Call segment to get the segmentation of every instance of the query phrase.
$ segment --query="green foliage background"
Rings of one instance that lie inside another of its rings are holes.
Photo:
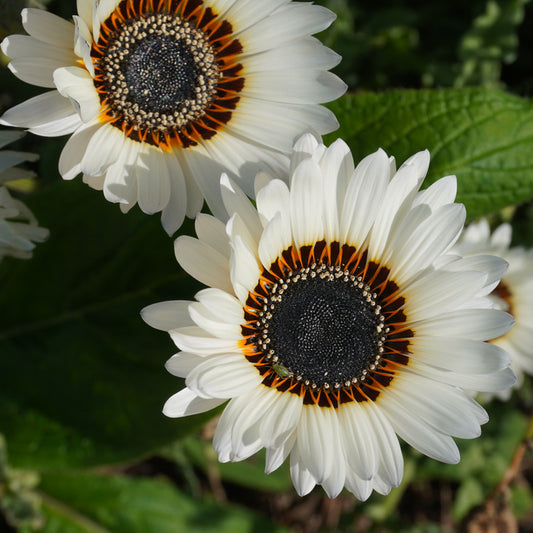
[[[491,419],[479,440],[460,442],[463,461],[451,467],[424,458],[405,447],[406,469],[403,484],[386,497],[374,495],[363,505],[347,493],[330,502],[318,488],[305,498],[295,497],[286,466],[268,477],[263,472],[264,458],[261,454],[242,464],[218,464],[210,443],[212,413],[181,420],[165,419],[160,407],[183,383],[164,372],[163,364],[176,350],[167,336],[146,326],[139,317],[140,308],[160,300],[192,298],[199,286],[182,272],[174,259],[171,240],[162,231],[158,217],[148,217],[135,209],[126,216],[79,180],[63,182],[57,172],[57,161],[65,139],[45,139],[28,135],[16,147],[39,153],[37,189],[23,198],[52,235],[47,243],[38,246],[31,261],[5,259],[0,265],[0,431],[8,443],[0,442],[0,531],[60,533],[112,533],[323,531],[470,531],[481,515],[505,520],[524,531],[533,531],[532,455],[528,451],[512,483],[495,493],[531,433],[529,418],[533,402],[530,378],[508,403],[494,402],[487,406]],[[448,173],[459,176],[459,200],[467,206],[469,219],[487,214],[493,222],[512,221],[516,244],[533,245],[533,106],[533,7],[528,0],[408,1],[325,0],[321,2],[338,14],[338,21],[319,37],[344,57],[336,72],[350,85],[349,95],[331,104],[342,126],[326,142],[342,137],[350,144],[356,160],[381,147],[401,162],[417,150],[430,149],[433,161],[426,185]],[[2,66],[0,105],[6,108],[41,91],[18,81]],[[25,1],[0,0],[0,33],[21,32],[18,13]],[[50,0],[47,9],[68,18],[73,14],[74,0]],[[193,233],[190,221],[179,232]]]

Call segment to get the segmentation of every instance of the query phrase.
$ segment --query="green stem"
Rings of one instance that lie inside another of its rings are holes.
[[[84,529],[89,533],[111,533],[113,532],[101,526],[89,518],[83,515],[79,512],[63,503],[40,491],[37,492],[45,507],[47,507],[55,512],[64,516],[78,526]]]

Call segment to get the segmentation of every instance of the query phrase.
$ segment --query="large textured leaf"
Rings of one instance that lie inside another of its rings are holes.
[[[37,468],[54,463],[89,464],[129,459],[166,443],[198,426],[199,419],[169,420],[160,413],[166,398],[179,388],[178,380],[167,374],[162,364],[175,350],[167,335],[148,327],[138,315],[143,306],[162,300],[191,297],[198,287],[179,268],[173,254],[173,242],[164,232],[157,217],[149,217],[136,210],[123,216],[116,205],[108,204],[101,195],[76,181],[52,184],[28,200],[42,225],[51,229],[50,241],[37,246],[33,259],[26,261],[5,259],[0,265],[0,307],[2,314],[0,329],[0,429],[7,437],[12,462],[16,465]]]
[[[501,208],[533,197],[533,109],[531,101],[513,96],[500,91],[477,89],[416,90],[398,90],[381,93],[358,93],[349,95],[330,104],[341,124],[340,130],[329,136],[330,141],[340,136],[349,144],[357,161],[381,146],[400,163],[419,150],[428,149],[433,157],[426,185],[445,175],[454,174],[458,177],[458,200],[466,205],[470,219],[493,212]]]
[[[281,532],[286,530],[276,526],[265,517],[234,506],[217,504],[211,499],[200,498],[194,499],[182,493],[163,480],[100,475],[78,472],[56,472],[43,475],[40,489],[47,522],[41,532],[46,533],[174,533],[178,532],[197,533],[259,533]],[[30,529],[22,529],[22,533],[29,533]]]

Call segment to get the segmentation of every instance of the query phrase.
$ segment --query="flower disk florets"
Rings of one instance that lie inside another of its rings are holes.
[[[374,370],[379,363],[385,340],[385,318],[381,313],[381,307],[378,303],[377,294],[372,292],[361,276],[357,277],[338,266],[313,263],[294,272],[289,270],[283,278],[269,288],[269,297],[265,297],[256,324],[258,332],[254,341],[256,348],[262,350],[267,360],[288,370],[287,376],[313,389],[321,388],[325,389],[347,387],[365,380],[369,370]]]
[[[108,113],[120,121],[111,123],[127,130],[159,129],[170,134],[202,116],[214,98],[220,75],[214,51],[204,33],[187,21],[166,13],[159,13],[140,18],[135,18],[125,23],[105,39],[106,47],[96,46],[95,63],[97,77],[96,86],[105,105],[109,106]],[[148,142],[153,142],[149,135]]]

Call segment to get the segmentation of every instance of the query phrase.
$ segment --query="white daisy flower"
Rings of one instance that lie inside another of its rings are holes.
[[[461,255],[467,257],[474,257],[479,254],[494,254],[500,256],[507,261],[509,265],[508,269],[489,297],[497,309],[501,309],[513,315],[516,321],[515,326],[507,333],[491,341],[492,344],[499,346],[510,354],[512,361],[511,366],[517,377],[515,387],[519,387],[523,380],[524,372],[533,376],[533,325],[531,318],[533,311],[533,250],[527,250],[521,247],[511,247],[512,227],[506,223],[502,224],[491,233],[487,220],[483,219],[475,223],[470,224],[464,231],[454,250]],[[496,395],[502,399],[509,399],[511,392],[511,388],[500,392]]]
[[[396,172],[394,161],[381,150],[365,158],[355,169],[348,146],[340,140],[327,148],[307,134],[297,142],[292,159],[289,186],[262,173],[256,179],[257,209],[227,176],[221,177],[222,196],[230,218],[226,225],[205,213],[196,218],[197,239],[183,235],[176,240],[175,253],[183,269],[209,287],[197,293],[195,302],[173,301],[155,304],[143,310],[143,318],[149,325],[168,332],[181,351],[168,361],[167,370],[185,379],[186,387],[166,401],[164,413],[173,418],[203,412],[229,401],[218,423],[213,442],[220,461],[240,461],[266,447],[266,473],[275,470],[290,454],[290,472],[298,494],[305,495],[318,483],[333,498],[345,487],[363,501],[374,490],[384,494],[401,482],[403,461],[397,435],[427,456],[450,463],[459,462],[459,451],[452,437],[476,438],[488,415],[462,388],[490,391],[506,388],[514,381],[507,354],[497,346],[483,342],[506,333],[514,321],[507,313],[491,308],[486,296],[506,267],[503,259],[486,255],[475,262],[446,254],[463,229],[465,207],[455,203],[456,177],[443,178],[424,191],[418,192],[430,162],[428,152],[417,153]]]
[[[5,186],[0,186],[0,262],[4,256],[12,256],[18,258],[30,258],[36,242],[41,242],[48,238],[49,233],[47,229],[38,226],[36,218],[23,202],[13,198]],[[13,166],[23,162],[36,160],[38,155],[24,152],[5,150],[0,150],[0,184],[10,181],[32,177],[35,173]],[[22,136],[21,132],[11,132],[1,131],[0,136],[0,148]]]
[[[333,113],[318,104],[333,100],[345,92],[346,85],[329,71],[341,58],[310,35],[328,27],[336,16],[322,6],[281,0],[78,0],[73,23],[41,10],[29,9],[22,10],[23,25],[29,36],[11,35],[2,42],[2,52],[12,59],[8,67],[23,81],[52,89],[5,112],[1,124],[24,127],[36,134],[47,136],[72,134],[60,156],[59,169],[64,179],[71,179],[82,172],[88,185],[102,190],[109,201],[120,203],[124,212],[137,203],[146,214],[162,211],[162,224],[170,235],[179,228],[185,215],[194,216],[201,208],[204,197],[215,216],[224,217],[218,179],[222,170],[231,173],[248,195],[253,193],[253,178],[259,166],[286,175],[289,154],[295,138],[308,129],[322,135],[339,127]]]

